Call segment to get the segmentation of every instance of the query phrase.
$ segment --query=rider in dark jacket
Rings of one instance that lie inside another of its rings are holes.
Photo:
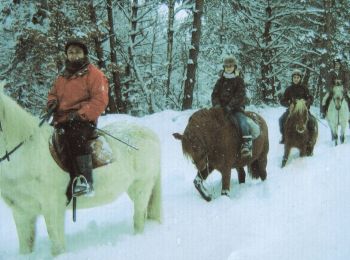
[[[327,79],[327,83],[325,92],[328,92],[325,95],[326,99],[322,100],[321,109],[321,117],[324,118],[328,109],[329,104],[333,94],[332,93],[333,87],[338,84],[338,85],[342,85],[344,89],[344,93],[346,93],[350,90],[349,87],[349,73],[346,68],[345,64],[343,65],[340,58],[337,58],[333,60],[333,67],[334,68],[329,71]],[[349,107],[350,107],[350,100],[348,94],[344,96],[347,102]]]
[[[288,87],[287,87],[280,101],[280,104],[285,107],[289,108],[289,106],[294,100],[299,99],[304,99],[307,103],[309,109],[311,107],[310,106],[313,102],[313,97],[314,96],[310,95],[309,89],[305,86],[301,85],[301,81],[302,75],[301,71],[297,69],[295,69],[292,73],[292,83],[293,84]],[[279,125],[282,136],[280,143],[284,143],[284,125],[288,116],[289,113],[288,108],[282,115],[279,120]],[[308,122],[308,129],[313,132],[315,125],[315,121],[313,120],[316,120],[311,114],[309,110],[309,114],[310,118]]]
[[[226,113],[230,115],[229,117],[233,124],[239,127],[240,132],[242,137],[242,144],[240,153],[242,157],[248,158],[252,156],[252,137],[249,126],[247,122],[247,119],[244,113],[244,106],[246,98],[246,94],[245,87],[242,75],[237,68],[235,58],[232,56],[227,56],[224,60],[224,71],[223,73],[216,83],[214,89],[212,93],[212,105],[215,107],[222,107]]]

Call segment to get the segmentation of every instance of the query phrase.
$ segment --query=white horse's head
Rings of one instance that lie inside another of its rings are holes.
[[[335,85],[337,86],[334,86],[332,91],[333,93],[333,99],[335,106],[337,110],[340,110],[342,103],[344,100],[344,90],[343,86]]]
[[[21,142],[26,140],[38,130],[38,119],[33,116],[20,107],[17,103],[4,93],[5,81],[0,82],[0,140],[0,157],[7,150],[11,149],[17,145]]]

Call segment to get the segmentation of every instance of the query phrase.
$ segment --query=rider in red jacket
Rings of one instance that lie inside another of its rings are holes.
[[[80,40],[76,39],[67,42],[65,46],[65,51],[67,58],[64,72],[56,80],[48,95],[47,108],[54,111],[54,117],[53,124],[60,134],[65,144],[64,150],[70,155],[66,156],[70,159],[70,169],[71,181],[66,192],[70,193],[71,186],[75,177],[77,177],[78,185],[74,185],[72,194],[76,196],[93,192],[92,163],[91,151],[88,142],[92,137],[98,118],[106,108],[108,103],[108,82],[103,72],[98,69],[89,62],[87,46]]]

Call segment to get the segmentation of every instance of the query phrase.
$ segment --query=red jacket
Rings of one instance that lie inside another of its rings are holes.
[[[48,105],[56,99],[58,103],[58,106],[54,114],[54,124],[65,122],[68,120],[68,114],[73,111],[77,111],[81,118],[88,121],[96,123],[98,118],[108,105],[108,82],[103,72],[98,69],[93,65],[89,64],[86,69],[69,78],[62,76],[58,77],[48,95]]]

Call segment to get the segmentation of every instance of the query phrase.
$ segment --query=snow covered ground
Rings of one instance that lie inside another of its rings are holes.
[[[252,259],[287,260],[321,260],[350,259],[350,137],[347,131],[347,143],[334,147],[330,140],[330,132],[324,120],[319,125],[319,136],[313,157],[299,158],[297,150],[293,150],[285,169],[280,168],[283,152],[283,146],[279,144],[278,117],[284,112],[283,108],[252,108],[265,118],[269,127],[270,149],[268,157],[268,173],[267,180],[263,182],[247,178],[245,184],[239,185],[236,173],[232,174],[231,189],[231,198],[219,196],[221,181],[219,172],[213,173],[206,182],[207,188],[218,197],[209,203],[201,198],[191,182],[197,173],[191,162],[183,157],[180,142],[172,137],[173,132],[183,132],[189,116],[195,111],[176,112],[172,111],[165,111],[141,118],[135,118],[128,116],[107,116],[100,120],[100,127],[111,121],[134,121],[151,128],[159,135],[162,145],[163,224],[148,221],[143,234],[133,235],[132,221],[133,209],[129,199],[125,194],[112,204],[97,208],[78,211],[78,221],[74,224],[71,219],[71,209],[66,212],[66,236],[67,252],[54,259],[116,259],[137,260],[141,259],[154,260],[190,260],[194,259],[209,260],[248,260]],[[43,219],[39,219],[37,226],[38,233],[34,253],[22,257],[18,253],[18,242],[14,222],[9,208],[0,199],[0,259],[50,259],[50,244]]]

